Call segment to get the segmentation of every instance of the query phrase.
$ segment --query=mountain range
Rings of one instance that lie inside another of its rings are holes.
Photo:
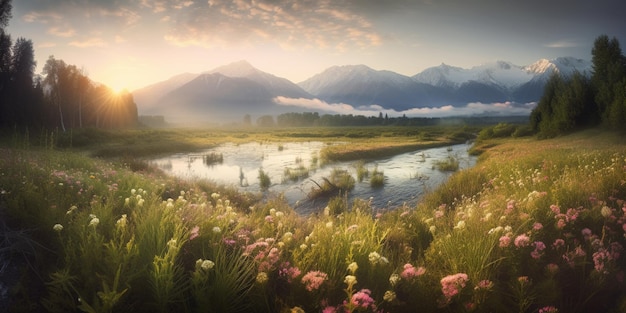
[[[360,112],[385,111],[402,113],[425,114],[429,109],[446,108],[465,108],[471,103],[489,104],[494,103],[506,103],[520,106],[538,101],[542,94],[545,83],[554,72],[567,77],[576,71],[589,74],[592,68],[589,61],[568,57],[562,57],[550,60],[542,59],[528,66],[519,66],[503,60],[466,69],[445,64],[429,68],[411,77],[384,70],[375,70],[364,65],[333,66],[310,78],[297,84],[283,78],[258,70],[245,61],[236,62],[199,74],[181,74],[164,81],[132,91],[141,115],[164,115],[169,121],[187,121],[228,122],[241,121],[244,115],[248,114],[252,117],[263,115],[275,115],[288,112],[316,111],[322,113],[348,113],[351,107],[356,115]]]

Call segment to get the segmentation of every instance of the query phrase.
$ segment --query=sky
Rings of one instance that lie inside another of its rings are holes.
[[[311,77],[334,65],[364,64],[377,70],[388,70],[410,76],[442,63],[467,68],[498,60],[508,61],[518,65],[528,65],[542,58],[551,59],[562,56],[571,56],[590,60],[593,41],[602,34],[617,38],[623,48],[626,43],[626,1],[620,0],[292,0],[13,0],[13,16],[7,29],[13,39],[23,37],[33,41],[39,74],[50,55],[83,69],[92,80],[106,84],[116,90],[134,90],[186,72],[199,73],[240,60],[246,60],[258,69],[298,83]]]

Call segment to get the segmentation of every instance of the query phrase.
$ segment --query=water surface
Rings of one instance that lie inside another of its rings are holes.
[[[322,210],[327,205],[327,200],[319,199],[312,201],[306,195],[316,186],[314,182],[322,183],[324,177],[329,177],[333,169],[338,168],[348,170],[356,180],[356,162],[340,162],[322,166],[316,161],[320,150],[326,143],[318,142],[294,142],[292,143],[261,143],[227,144],[193,154],[176,154],[152,160],[151,162],[171,175],[187,179],[207,179],[220,184],[231,185],[245,192],[261,192],[258,176],[260,168],[270,177],[272,184],[266,193],[273,194],[283,194],[289,203],[299,212],[305,214]],[[436,168],[436,162],[451,156],[459,160],[461,170],[475,165],[476,158],[467,154],[470,144],[460,144],[452,146],[419,150],[376,160],[365,160],[365,165],[371,174],[375,167],[384,172],[385,180],[384,187],[372,188],[368,179],[356,183],[355,188],[349,193],[349,198],[372,199],[372,204],[375,209],[389,209],[405,204],[414,206],[422,195],[443,183],[453,173],[441,171]],[[309,177],[294,181],[284,176],[285,168],[295,169],[299,167],[309,168]],[[222,163],[206,164],[204,156],[211,154],[222,155]]]

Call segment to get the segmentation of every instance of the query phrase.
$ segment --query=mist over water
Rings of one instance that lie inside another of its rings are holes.
[[[320,142],[294,142],[290,143],[263,143],[227,144],[193,154],[179,153],[150,161],[169,174],[189,180],[206,179],[221,184],[233,186],[244,192],[262,192],[258,177],[260,168],[270,177],[272,184],[266,192],[268,194],[283,194],[288,202],[302,215],[321,211],[327,204],[328,199],[309,200],[307,196],[311,189],[317,187],[316,183],[322,184],[324,177],[329,178],[334,168],[346,170],[356,179],[356,161],[335,163],[320,166],[318,160],[319,151],[327,144]],[[476,158],[467,154],[470,144],[461,144],[451,146],[419,150],[376,160],[365,160],[365,166],[371,174],[375,167],[384,173],[385,183],[383,187],[372,188],[368,178],[356,183],[354,189],[349,193],[348,198],[372,199],[373,210],[390,209],[406,204],[414,206],[424,194],[442,184],[453,173],[440,171],[435,163],[451,156],[459,160],[459,170],[475,166]],[[296,181],[284,176],[285,168],[295,169],[299,167],[309,168],[309,176]],[[207,155],[221,156],[223,161],[208,165],[204,160]]]

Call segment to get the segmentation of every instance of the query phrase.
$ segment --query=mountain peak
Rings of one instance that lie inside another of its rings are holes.
[[[208,72],[210,74],[219,73],[225,76],[232,77],[247,77],[251,75],[255,74],[260,71],[254,67],[248,62],[244,60],[239,60],[241,61],[234,62],[214,69]]]

